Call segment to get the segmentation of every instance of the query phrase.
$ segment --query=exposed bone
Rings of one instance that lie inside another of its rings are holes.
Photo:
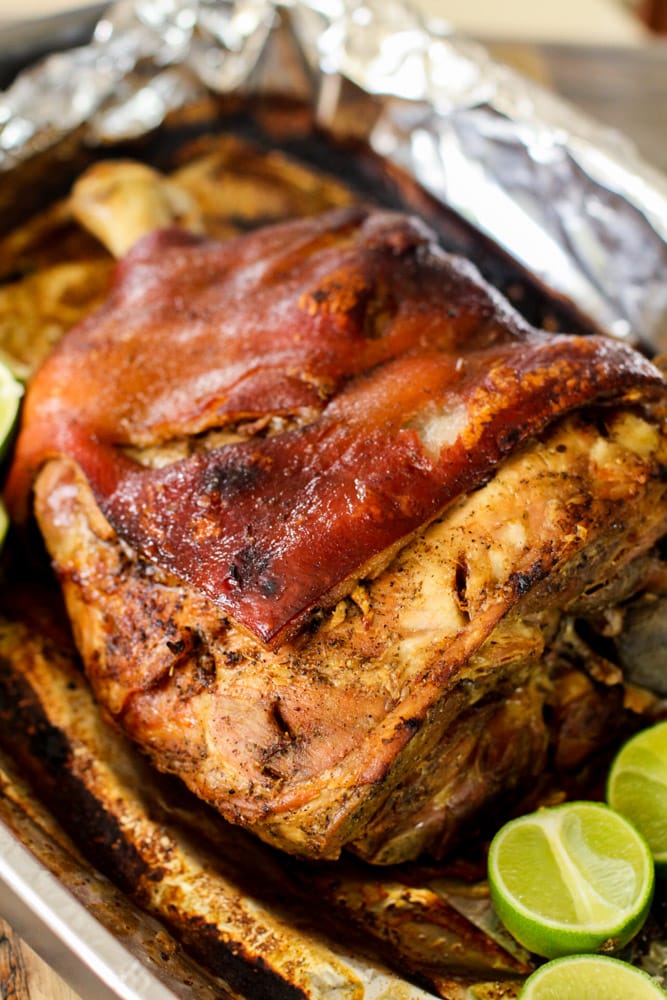
[[[94,165],[81,176],[74,186],[71,198],[72,211],[77,220],[100,240],[114,256],[119,257],[129,250],[140,238],[156,228],[177,225],[198,232],[202,229],[200,212],[194,198],[176,184],[146,165],[133,161],[106,161]]]

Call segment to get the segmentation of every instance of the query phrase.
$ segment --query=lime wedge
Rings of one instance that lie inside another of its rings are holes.
[[[23,386],[14,376],[6,365],[0,362],[0,458],[4,452],[16,423],[21,399],[24,391]]]
[[[0,362],[0,460],[4,455],[16,424],[21,400],[24,391],[23,386],[14,376],[11,371],[4,363]],[[0,500],[0,546],[4,540],[8,526],[8,516],[4,506]]]
[[[653,854],[658,875],[667,876],[667,722],[662,722],[640,732],[627,741],[618,753],[610,769],[607,785],[607,800],[610,806],[626,816],[645,837]]]
[[[519,1000],[605,1000],[664,1000],[667,995],[646,973],[626,963],[610,957],[594,955],[583,955],[557,959],[544,965],[529,977],[519,995]]]
[[[632,824],[618,813],[603,804],[588,802],[574,802],[526,815],[507,824],[496,834],[490,847],[488,869],[491,897],[498,916],[513,936],[528,950],[548,958],[586,952],[613,951],[627,943],[643,925],[651,903],[654,885],[654,865],[648,845]]]

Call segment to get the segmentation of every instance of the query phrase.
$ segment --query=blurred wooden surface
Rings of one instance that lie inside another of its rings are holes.
[[[493,56],[557,92],[597,120],[623,133],[632,140],[644,158],[667,173],[667,40],[655,40],[638,47],[574,46],[551,43],[531,44],[486,41],[486,45]]]
[[[0,997],[4,1000],[78,1000],[77,996],[26,943],[21,940],[5,922],[0,919]]]
[[[667,173],[667,41],[657,41],[639,46],[617,47],[499,42],[485,40],[486,44],[494,57],[511,65],[527,76],[553,89],[591,115],[606,124],[623,132],[632,139],[645,159]],[[48,966],[0,920],[0,1000],[77,1000],[76,996]]]

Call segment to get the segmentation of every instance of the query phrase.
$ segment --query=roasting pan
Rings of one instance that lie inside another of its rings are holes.
[[[225,938],[208,930],[204,916],[184,930],[186,946],[163,924],[136,906],[82,854],[26,782],[23,769],[0,753],[0,913],[84,999],[123,998],[131,1000],[165,1000],[170,997],[251,1000],[298,1000],[310,996],[343,1000],[423,1000],[438,994],[450,1000],[499,1000],[515,996],[522,976],[531,970],[531,958],[505,935],[490,911],[481,873],[470,858],[451,867],[413,868],[401,873],[381,873],[372,881],[355,864],[313,872],[258,845],[239,831],[223,829],[170,782],[156,778],[149,814],[166,838],[182,836],[185,854],[221,879],[223,899],[236,908]],[[20,68],[45,53],[86,43],[106,5],[95,5],[81,11],[5,27],[0,38],[0,88],[4,87]],[[435,945],[452,958],[465,953],[450,987],[441,967],[431,967],[424,957]],[[193,825],[201,823],[219,836],[221,861],[191,841]],[[596,326],[567,303],[565,309],[586,329]],[[48,721],[36,717],[35,728],[49,736]],[[644,955],[650,951],[646,936],[637,946]],[[338,918],[327,911],[328,904],[341,906]],[[339,915],[350,914],[350,928]],[[143,774],[141,761],[136,761],[137,775]],[[660,953],[652,959],[661,968]]]

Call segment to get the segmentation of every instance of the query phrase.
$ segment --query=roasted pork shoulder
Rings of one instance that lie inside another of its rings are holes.
[[[466,262],[443,253],[425,224],[400,214],[350,206],[221,242],[170,227],[141,239],[118,264],[107,301],[63,338],[31,382],[6,494],[17,521],[35,514],[64,594],[76,642],[95,695],[105,711],[164,771],[173,772],[222,815],[288,852],[313,858],[336,857],[344,847],[384,865],[449,850],[492,809],[506,810],[550,769],[572,770],[613,738],[632,697],[605,645],[621,628],[627,609],[660,599],[666,587],[658,546],[667,529],[665,386],[660,370],[626,345],[604,337],[549,334],[531,328]]]

